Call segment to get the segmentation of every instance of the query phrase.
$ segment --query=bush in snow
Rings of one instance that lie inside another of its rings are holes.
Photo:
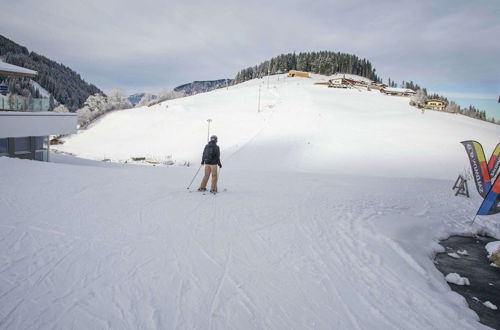
[[[94,119],[103,114],[110,108],[106,97],[102,95],[97,93],[88,97],[84,104],[84,107],[76,111],[78,117],[78,121],[79,127],[84,127],[90,123]]]
[[[458,113],[460,111],[460,107],[454,101],[450,101],[447,106],[446,105],[445,111],[452,113]]]
[[[421,89],[417,90],[416,94],[411,97],[410,102],[411,105],[421,108],[422,107],[425,105],[425,101],[427,100],[427,96],[425,91]]]
[[[108,103],[107,98],[103,95],[96,93],[96,94],[89,96],[85,102],[84,105],[89,108],[89,111],[93,113],[104,113],[107,109],[108,111]]]
[[[80,128],[83,127],[89,123],[94,117],[93,117],[91,112],[88,107],[84,107],[76,111],[77,115],[78,125]]]
[[[157,101],[159,101],[155,103],[157,103],[168,100],[182,97],[186,96],[184,92],[177,92],[172,90],[164,89],[159,91]]]
[[[60,113],[68,113],[69,111],[66,106],[62,105],[60,105],[56,107],[53,110],[53,112]]]
[[[155,100],[155,96],[153,94],[149,93],[145,93],[144,95],[136,106],[137,107],[145,106],[148,105]]]
[[[137,105],[137,107],[142,106],[151,106],[167,100],[175,99],[177,98],[184,97],[187,95],[183,92],[178,92],[171,90],[165,89],[158,91],[158,96],[156,96],[150,93],[146,93],[141,99]]]
[[[113,89],[109,92],[107,97],[108,109],[113,110],[127,109],[132,108],[132,105],[125,94],[124,90],[120,88],[117,88]]]
[[[85,127],[92,121],[104,114],[110,111],[114,110],[118,110],[132,108],[131,104],[128,100],[123,89],[116,88],[112,89],[107,97],[99,93],[89,96],[85,102],[84,107],[76,111],[78,118],[78,123],[80,127]]]

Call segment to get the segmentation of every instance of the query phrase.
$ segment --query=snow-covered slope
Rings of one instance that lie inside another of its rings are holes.
[[[168,101],[155,106],[115,112],[106,116],[90,129],[68,139],[65,144],[56,148],[87,158],[99,160],[110,158],[115,161],[124,161],[134,157],[148,157],[159,161],[170,157],[178,164],[199,162],[201,151],[207,137],[207,119],[212,119],[210,134],[218,134],[226,166],[254,166],[256,160],[262,168],[289,169],[318,172],[360,174],[382,176],[426,177],[451,179],[468,166],[460,140],[475,139],[484,144],[486,154],[492,151],[500,136],[500,126],[459,115],[430,111],[424,113],[408,105],[408,98],[388,96],[376,91],[333,89],[313,83],[324,78],[315,74],[312,79],[271,76],[268,89],[268,79],[258,79],[234,86],[190,97]],[[261,86],[260,113],[259,108],[259,86]]]
[[[50,98],[51,95],[50,92],[49,92],[38,83],[35,81],[30,79],[30,82],[35,89],[38,89],[42,97],[46,98]]]
[[[0,157],[0,229],[0,328],[157,329],[475,329],[483,328],[462,297],[451,291],[442,274],[433,266],[432,255],[442,249],[436,241],[453,233],[470,234],[484,231],[500,239],[500,216],[479,217],[474,225],[469,225],[481,201],[474,190],[470,199],[455,196],[450,186],[467,161],[459,140],[474,138],[484,143],[487,154],[497,141],[499,127],[467,118],[433,112],[422,113],[405,105],[408,100],[355,90],[339,91],[311,84],[317,79],[286,79],[274,76],[268,91],[266,80],[259,80],[188,98],[173,100],[154,107],[111,113],[87,131],[68,139],[63,149],[89,158],[123,160],[132,156],[165,157],[170,154],[179,164],[187,160],[198,163],[206,137],[206,119],[212,118],[212,133],[219,134],[223,160],[218,196],[206,195],[185,189],[199,166],[142,166],[90,161],[53,153],[53,164]],[[258,84],[262,84],[261,112],[257,112]],[[192,187],[199,185],[200,176],[196,178]]]

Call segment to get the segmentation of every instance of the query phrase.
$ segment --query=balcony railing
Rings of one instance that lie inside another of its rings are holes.
[[[49,111],[50,107],[50,100],[47,98],[37,98],[25,97],[17,95],[0,95],[0,111],[9,111],[32,112],[44,112]]]

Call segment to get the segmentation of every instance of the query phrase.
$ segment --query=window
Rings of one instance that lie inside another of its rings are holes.
[[[8,154],[8,140],[7,138],[3,138],[1,139],[0,140],[0,155],[4,154]]]
[[[35,141],[35,150],[38,151],[43,150],[47,150],[48,148],[48,136],[36,136],[38,137],[34,137]]]
[[[18,138],[14,138],[14,150],[15,154],[19,154],[30,153],[31,148],[30,147],[30,138],[28,137],[22,137]]]

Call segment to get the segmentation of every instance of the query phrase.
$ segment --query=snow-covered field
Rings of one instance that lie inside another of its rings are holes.
[[[478,218],[473,226],[469,225],[481,201],[470,183],[471,198],[455,197],[451,187],[458,174],[469,166],[460,140],[475,139],[483,143],[487,157],[500,138],[500,127],[465,117],[428,111],[424,114],[408,106],[408,99],[355,90],[338,90],[312,84],[316,79],[271,77],[269,90],[266,79],[251,81],[225,89],[167,102],[154,107],[115,112],[102,119],[89,130],[72,137],[58,149],[92,159],[110,158],[117,162],[140,156],[162,160],[170,156],[179,166],[147,166],[96,162],[53,153],[51,164],[0,157],[0,209],[0,328],[224,329],[475,329],[483,327],[462,297],[451,291],[443,275],[433,266],[433,253],[443,250],[436,241],[451,234],[486,232],[500,239],[500,215]],[[211,133],[219,135],[223,166],[218,196],[205,195],[185,189],[198,168],[207,133],[207,118],[212,119]],[[261,112],[257,112],[259,87],[261,83]],[[180,166],[189,161],[193,166]]]
[[[202,149],[207,138],[207,119],[211,119],[210,134],[218,134],[225,166],[237,169],[258,167],[279,171],[288,170],[318,173],[430,178],[451,179],[470,166],[460,141],[474,139],[482,143],[488,158],[500,139],[500,126],[459,115],[430,111],[424,113],[408,104],[409,98],[384,95],[377,91],[367,91],[336,89],[312,83],[323,80],[324,76],[315,75],[311,78],[288,78],[284,75],[270,77],[269,88],[267,78],[253,80],[229,88],[165,102],[156,106],[115,112],[103,118],[89,130],[71,137],[56,149],[77,154],[81,157],[99,160],[108,158],[117,162],[129,160],[133,157],[144,157],[161,161],[171,159],[180,165],[188,161],[196,165],[200,162]],[[259,85],[261,89],[260,113],[258,109]]]

